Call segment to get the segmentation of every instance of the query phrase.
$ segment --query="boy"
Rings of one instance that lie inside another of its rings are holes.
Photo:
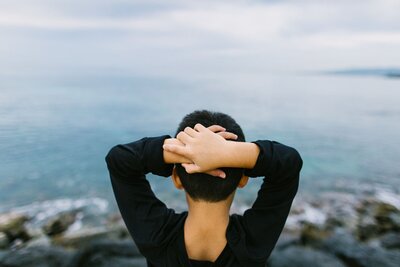
[[[245,141],[241,128],[231,117],[225,114],[203,110],[187,114],[180,124],[175,138],[164,136],[143,139],[124,145],[118,145],[111,149],[106,158],[113,188],[118,205],[125,223],[138,248],[147,260],[148,266],[234,266],[251,267],[264,266],[281,233],[297,190],[302,162],[300,155],[295,149],[273,141],[261,140],[250,143]],[[150,172],[158,176],[171,177],[176,188],[185,190],[188,212],[176,213],[155,197],[144,175]],[[256,200],[251,208],[245,211],[243,215],[228,214],[237,188],[245,187],[249,177],[260,177],[264,178]]]

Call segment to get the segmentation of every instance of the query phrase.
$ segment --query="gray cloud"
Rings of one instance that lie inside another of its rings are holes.
[[[0,2],[0,72],[4,74],[27,73],[48,75],[56,73],[88,73],[116,71],[141,75],[194,78],[276,71],[295,71],[355,66],[390,66],[400,62],[400,56],[397,52],[400,44],[400,19],[396,11],[400,9],[400,1],[256,1],[143,1],[76,1],[37,1],[34,6],[28,1],[8,1]]]

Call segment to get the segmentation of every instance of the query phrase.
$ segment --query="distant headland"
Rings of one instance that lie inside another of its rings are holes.
[[[358,76],[377,76],[396,79],[400,79],[400,68],[351,68],[347,69],[327,71],[322,72],[323,74],[334,75]]]

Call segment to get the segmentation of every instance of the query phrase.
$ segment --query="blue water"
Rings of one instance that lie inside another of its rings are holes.
[[[109,149],[115,144],[129,142],[142,137],[174,133],[179,122],[186,113],[201,108],[221,111],[230,114],[241,124],[248,140],[263,139],[275,140],[297,148],[304,159],[300,194],[315,194],[327,190],[340,190],[353,191],[384,187],[397,192],[400,184],[400,80],[377,77],[363,77],[283,74],[272,74],[263,76],[219,77],[212,80],[176,80],[110,75],[96,75],[89,77],[26,78],[10,77],[0,77],[0,211],[34,202],[61,199],[99,198],[114,202],[104,158]],[[170,180],[151,177],[152,184],[160,198],[178,207],[183,203],[182,194],[172,188]],[[238,202],[249,203],[254,196],[260,181],[253,180],[246,189],[238,192]]]

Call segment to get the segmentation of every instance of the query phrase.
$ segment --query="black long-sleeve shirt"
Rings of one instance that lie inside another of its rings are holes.
[[[302,165],[302,160],[298,152],[293,148],[274,141],[262,140],[253,142],[261,149],[254,168],[245,170],[245,174],[251,177],[264,177],[258,196],[251,208],[245,211],[243,215],[231,214],[226,233],[227,244],[215,262],[197,261],[189,259],[186,250],[184,240],[184,223],[188,213],[176,213],[155,196],[145,175],[150,172],[156,175],[167,177],[172,174],[173,164],[164,163],[162,146],[165,139],[171,137],[166,135],[158,137],[146,138],[130,143],[113,147],[105,158],[110,174],[113,190],[123,219],[138,248],[146,258],[149,267],[156,266],[172,267],[185,266],[232,266],[253,267],[264,266],[278,239],[286,220],[293,200],[298,189],[299,175]]]

